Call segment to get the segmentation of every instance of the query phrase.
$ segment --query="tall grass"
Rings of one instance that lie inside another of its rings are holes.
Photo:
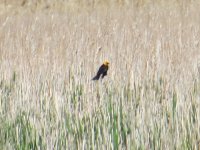
[[[73,12],[69,11],[63,12],[52,10],[31,12],[26,10],[21,10],[16,14],[9,12],[1,14],[0,21],[0,140],[0,149],[198,149],[200,137],[199,132],[200,124],[199,120],[200,114],[199,106],[200,94],[200,74],[199,70],[200,52],[200,46],[199,5],[194,2],[173,3],[161,2],[159,3],[150,3],[141,7],[122,7],[102,8]],[[95,82],[91,80],[98,68],[105,59],[110,60],[110,67],[106,79]]]

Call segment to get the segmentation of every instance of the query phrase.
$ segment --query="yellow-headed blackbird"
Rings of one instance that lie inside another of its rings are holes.
[[[107,74],[107,73],[109,66],[108,67],[109,63],[108,61],[104,61],[104,62],[100,67],[96,75],[92,80],[99,80],[100,76],[103,80],[104,76],[106,76]]]

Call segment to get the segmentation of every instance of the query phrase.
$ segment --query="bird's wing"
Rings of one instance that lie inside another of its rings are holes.
[[[105,78],[103,77],[107,75],[108,67],[108,66],[103,66],[102,73],[102,78]]]
[[[101,65],[96,75],[93,79],[94,80],[98,80],[103,72],[104,70],[103,64],[102,67]]]
[[[105,72],[107,71],[106,67],[103,65],[102,64],[97,73],[97,76],[99,76]]]
[[[107,76],[107,73],[108,67],[104,65],[101,65],[96,75],[93,79],[94,80],[98,80],[102,74],[102,79],[106,74]]]

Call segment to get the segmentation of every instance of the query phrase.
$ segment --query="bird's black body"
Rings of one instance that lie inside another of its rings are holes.
[[[107,75],[108,67],[108,65],[102,64],[99,69],[96,75],[92,80],[99,80],[100,76],[102,78],[105,78],[103,77]]]

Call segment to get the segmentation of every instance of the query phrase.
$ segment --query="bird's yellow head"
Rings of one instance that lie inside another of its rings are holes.
[[[109,64],[109,63],[106,59],[106,62],[105,60],[103,64],[106,66],[110,65]]]

